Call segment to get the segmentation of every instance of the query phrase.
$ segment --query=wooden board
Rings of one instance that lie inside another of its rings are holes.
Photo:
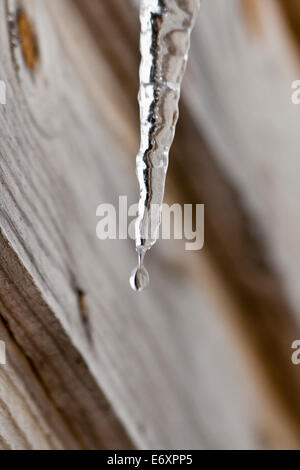
[[[183,202],[204,202],[206,206],[206,249],[214,258],[229,293],[239,304],[237,320],[244,330],[252,351],[257,355],[256,376],[259,369],[262,376],[268,379],[278,401],[273,414],[283,405],[291,420],[298,440],[299,432],[299,372],[291,363],[291,343],[298,335],[296,287],[298,276],[295,271],[298,250],[295,243],[291,251],[295,256],[293,263],[279,264],[278,254],[281,250],[283,262],[285,256],[282,241],[286,236],[289,247],[294,233],[291,227],[294,208],[288,183],[289,179],[280,178],[281,172],[286,175],[285,160],[280,160],[282,147],[288,149],[288,141],[292,142],[295,155],[299,146],[297,140],[298,110],[290,104],[291,82],[297,75],[299,67],[288,29],[278,2],[271,0],[263,3],[252,0],[231,1],[226,3],[221,1],[203,3],[198,24],[194,33],[190,61],[183,91],[183,98],[176,140],[171,157],[170,172],[181,192]],[[125,94],[134,98],[136,91],[132,69],[118,52],[118,44],[111,40],[109,50],[102,47],[105,43],[100,18],[115,16],[118,10],[122,12],[123,45],[138,27],[133,25],[132,12],[125,4],[116,0],[100,8],[97,2],[86,0],[78,5],[95,35],[102,52],[113,57],[116,73],[122,65],[122,84],[131,83]],[[271,186],[269,192],[264,189],[269,186],[264,174],[276,172],[282,188]],[[285,212],[287,207],[286,223],[276,224],[277,211]],[[297,175],[296,158],[290,161],[290,175]],[[274,233],[281,228],[282,232],[274,243]],[[285,205],[278,199],[279,193],[286,199]],[[276,166],[273,159],[274,149],[278,156]],[[291,271],[288,280],[284,274],[287,268]],[[250,202],[257,197],[256,208]],[[295,24],[296,10],[293,14]]]

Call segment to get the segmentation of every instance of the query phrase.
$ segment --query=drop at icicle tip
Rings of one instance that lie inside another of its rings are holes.
[[[132,288],[135,292],[141,292],[148,286],[150,281],[148,272],[144,266],[144,261],[145,253],[142,249],[142,251],[138,251],[138,265],[133,271],[130,278],[130,284]]]

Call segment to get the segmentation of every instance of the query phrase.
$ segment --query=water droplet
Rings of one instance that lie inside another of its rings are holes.
[[[141,292],[148,286],[150,281],[148,272],[144,266],[143,261],[144,263],[144,260],[145,252],[141,251],[142,252],[138,252],[139,261],[138,265],[133,271],[130,278],[130,284],[133,290],[137,292]]]

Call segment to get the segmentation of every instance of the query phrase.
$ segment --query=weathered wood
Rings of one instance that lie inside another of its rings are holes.
[[[291,85],[299,66],[293,59],[292,48],[285,34],[285,28],[276,3],[271,0],[257,6],[263,34],[254,35],[245,30],[243,12],[235,1],[225,3],[218,0],[211,6],[203,6],[204,21],[200,21],[194,37],[189,74],[187,78],[185,98],[188,108],[197,122],[201,122],[202,131],[220,169],[223,181],[217,176],[214,183],[211,177],[209,187],[194,178],[197,154],[190,158],[185,169],[180,164],[180,176],[185,170],[194,189],[194,197],[210,199],[210,207],[207,211],[208,244],[218,260],[230,284],[235,290],[243,305],[243,317],[248,331],[252,332],[257,350],[262,354],[266,367],[275,383],[300,435],[300,372],[291,364],[290,349],[293,339],[300,336],[298,309],[299,302],[297,285],[298,279],[299,253],[295,207],[290,201],[298,199],[299,186],[297,177],[300,146],[298,127],[300,109],[290,104]],[[226,63],[226,67],[216,57],[216,43],[210,33],[214,24],[224,25],[230,23],[230,31],[221,29],[222,38],[218,46],[218,53]],[[233,191],[228,192],[230,180]],[[186,144],[179,138],[182,148]],[[261,51],[258,55],[258,40]],[[188,135],[185,142],[189,146]],[[220,218],[211,215],[218,213]],[[211,188],[218,194],[213,195]],[[212,159],[208,153],[206,159]]]
[[[291,194],[296,199],[297,186],[298,116],[298,110],[292,107],[290,100],[290,84],[297,76],[298,67],[292,53],[293,49],[286,32],[286,26],[279,14],[276,1],[261,2],[250,0],[224,2],[220,1],[203,3],[198,27],[194,34],[189,68],[183,91],[183,102],[176,140],[171,160],[171,170],[189,202],[206,202],[206,246],[216,260],[225,277],[227,287],[240,304],[240,319],[265,369],[278,395],[279,402],[284,404],[299,437],[300,410],[299,393],[299,371],[290,363],[290,346],[294,338],[299,337],[299,327],[294,311],[298,306],[297,289],[292,286],[297,284],[297,235],[293,248],[288,240],[291,256],[288,264],[285,260],[286,248],[281,241],[294,236],[292,230],[286,233],[287,222],[293,220],[295,207],[289,203]],[[93,28],[102,51],[103,38],[101,34],[99,9],[97,2],[87,1],[77,3]],[[132,68],[121,57],[113,63],[122,65],[122,78],[127,94],[133,99],[136,91],[133,85]],[[291,138],[295,155],[289,165],[289,178],[296,183],[287,191],[286,181],[287,171],[285,153],[289,148]],[[122,17],[127,19],[127,29],[124,33],[124,43],[132,28],[132,20],[124,5]],[[297,26],[295,7],[292,0],[284,4]],[[110,46],[110,53],[116,57],[118,49],[113,42]],[[272,175],[272,185],[267,193],[264,188],[271,180],[268,174]],[[283,218],[280,225],[275,216],[279,211]],[[115,0],[111,3],[116,11],[120,2]],[[257,40],[264,51],[258,53]],[[111,8],[106,6],[106,16]],[[288,272],[289,278],[282,282]],[[213,33],[217,27],[217,38]]]
[[[7,350],[6,365],[0,365],[0,450],[42,449],[46,450],[61,449],[78,449],[78,441],[70,432],[68,425],[63,421],[62,417],[45,392],[45,388],[40,383],[34,371],[30,366],[25,356],[6,327],[1,320],[0,325],[0,337],[5,341]]]
[[[170,278],[168,274],[172,244],[161,246],[152,262],[151,268],[153,279],[151,290],[139,297],[129,291],[127,278],[135,259],[132,242],[98,242],[95,235],[97,205],[102,202],[116,202],[120,194],[130,194],[131,201],[136,198],[136,183],[134,175],[134,157],[130,170],[124,154],[134,151],[132,142],[137,142],[137,130],[128,123],[128,111],[123,109],[122,93],[112,70],[104,62],[93,69],[82,69],[96,62],[88,60],[93,48],[85,29],[67,1],[32,1],[24,3],[26,14],[36,31],[40,61],[34,70],[28,70],[19,46],[12,46],[13,24],[8,29],[6,5],[15,14],[17,3],[0,1],[0,30],[2,49],[1,72],[8,85],[8,104],[0,110],[1,140],[1,275],[0,292],[2,317],[49,399],[57,409],[79,447],[89,448],[130,447],[129,434],[137,446],[145,448],[256,447],[260,444],[254,434],[250,408],[251,399],[244,391],[241,366],[233,361],[229,336],[218,327],[218,306],[206,305],[206,293],[177,267]],[[97,98],[93,107],[81,80]],[[84,317],[79,309],[85,296]]]
[[[232,111],[229,100],[202,101],[219,90],[215,77],[224,75],[224,68],[210,71],[210,59],[216,55],[220,45],[212,36],[217,24],[223,36],[223,54],[235,63],[246,53],[245,37],[240,54],[233,55],[231,38],[225,28],[227,12],[218,0],[204,4],[199,29],[196,34],[177,144],[171,169],[174,183],[179,170],[182,178],[175,191],[169,191],[169,198],[187,198],[183,189],[190,188],[189,200],[207,204],[208,248],[198,257],[184,253],[180,242],[159,243],[149,263],[152,276],[151,288],[140,297],[129,291],[127,278],[135,262],[134,244],[129,241],[99,242],[95,235],[97,205],[102,202],[117,202],[119,194],[127,194],[132,202],[137,199],[137,185],[134,175],[135,154],[138,147],[137,69],[138,16],[129,3],[115,0],[108,1],[28,0],[24,3],[0,0],[0,71],[8,86],[8,100],[5,108],[0,106],[0,173],[1,187],[0,210],[0,310],[3,323],[3,339],[8,338],[9,366],[1,371],[5,388],[0,388],[0,400],[20,382],[24,399],[30,395],[35,403],[21,413],[29,424],[26,433],[15,415],[14,428],[10,433],[8,412],[0,430],[2,447],[148,448],[230,448],[297,447],[298,435],[292,431],[285,407],[278,407],[277,391],[266,392],[261,385],[252,383],[255,376],[249,363],[253,354],[239,326],[230,326],[228,322],[258,308],[255,319],[263,333],[258,336],[259,347],[265,339],[267,346],[275,339],[282,372],[289,352],[266,320],[269,307],[275,308],[282,329],[289,334],[294,324],[269,260],[261,276],[260,264],[248,262],[248,257],[261,255],[261,237],[254,238],[254,249],[248,242],[251,225],[244,223],[245,214],[252,214],[257,226],[261,216],[250,203],[238,203],[232,188],[239,184],[225,165],[233,165],[229,149],[240,154],[233,146],[237,137],[219,110]],[[16,26],[8,20],[8,12],[14,15],[21,4],[36,31],[39,59],[35,68],[28,70],[20,44],[12,45]],[[296,388],[290,396],[294,407],[298,388],[295,369],[290,369],[286,386],[279,389],[285,405],[288,385]],[[226,151],[210,135],[211,125],[216,120],[220,134],[229,126]],[[226,0],[238,31],[242,30],[237,2]],[[45,436],[34,434],[30,409],[38,415],[36,419]],[[246,182],[238,191],[247,201],[252,188]],[[203,130],[214,152],[208,153],[203,143]],[[264,282],[262,289],[253,281],[258,273]],[[16,415],[18,401],[11,401],[10,413]],[[235,67],[231,64],[227,81],[232,80]],[[225,205],[232,218],[221,217]],[[221,274],[226,261],[233,269]],[[12,380],[10,368],[15,368],[17,377]],[[201,71],[212,72],[208,81]],[[78,10],[88,22],[87,29]],[[233,223],[240,236],[230,229]],[[287,320],[282,324],[285,306]],[[199,179],[193,180],[196,167]],[[216,265],[211,259],[211,252],[217,260]],[[192,103],[192,90],[197,104]],[[252,161],[249,153],[248,172]],[[100,48],[93,41],[98,37]],[[268,412],[273,418],[267,423]]]

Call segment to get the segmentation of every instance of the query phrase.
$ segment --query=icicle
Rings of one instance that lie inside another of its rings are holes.
[[[140,12],[141,24],[141,52],[142,58],[140,70],[140,91],[139,95],[141,128],[141,144],[137,159],[137,175],[140,187],[140,197],[138,217],[136,223],[136,245],[139,258],[139,265],[133,273],[131,279],[131,284],[134,289],[140,291],[149,284],[149,276],[143,265],[145,253],[153,246],[158,237],[161,218],[161,211],[164,195],[166,176],[169,160],[169,152],[174,138],[178,115],[178,106],[182,81],[187,64],[191,33],[196,19],[200,4],[200,0],[141,0]]]

